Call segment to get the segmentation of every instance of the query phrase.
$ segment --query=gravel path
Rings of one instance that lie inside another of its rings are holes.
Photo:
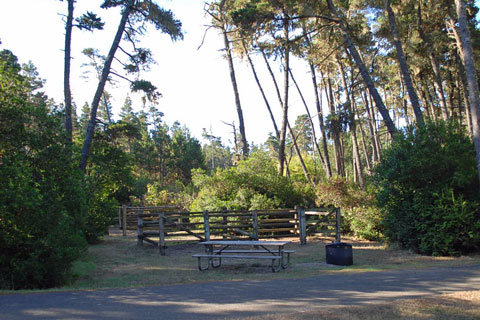
[[[398,298],[408,298],[459,291],[480,289],[480,265],[467,267],[416,269],[396,271],[326,275],[299,279],[264,281],[221,282],[171,286],[107,290],[0,295],[0,319],[163,319],[218,319],[279,313],[292,313],[310,311],[320,308],[343,305],[354,305],[383,302]]]

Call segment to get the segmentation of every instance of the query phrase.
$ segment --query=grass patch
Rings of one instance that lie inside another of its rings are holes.
[[[287,247],[296,251],[291,257],[291,266],[278,273],[272,273],[268,262],[262,263],[238,260],[226,260],[222,262],[222,268],[200,272],[197,268],[197,261],[190,255],[201,252],[203,247],[194,242],[188,242],[179,240],[168,243],[167,256],[160,256],[158,250],[146,242],[142,247],[137,246],[135,236],[123,237],[118,233],[113,233],[98,244],[91,246],[86,255],[75,264],[77,279],[74,283],[61,289],[94,289],[183,284],[198,282],[256,280],[268,280],[314,276],[328,273],[378,271],[397,269],[471,265],[480,263],[480,256],[446,257],[431,257],[418,255],[407,251],[389,248],[382,244],[373,242],[345,240],[353,245],[354,265],[346,267],[326,265],[325,260],[325,245],[332,241],[313,237],[308,239],[307,245],[301,245],[297,239],[293,239],[293,243]]]

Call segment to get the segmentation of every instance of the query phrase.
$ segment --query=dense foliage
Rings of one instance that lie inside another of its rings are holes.
[[[478,180],[476,176],[475,153],[471,141],[460,128],[450,125],[429,123],[425,128],[410,128],[403,134],[398,135],[389,149],[382,156],[382,160],[375,169],[374,181],[378,189],[377,194],[378,205],[384,213],[383,222],[386,236],[390,242],[397,242],[403,247],[425,254],[442,255],[455,255],[480,249],[480,201]]]
[[[131,195],[134,182],[132,171],[131,159],[123,150],[108,141],[108,134],[99,132],[96,136],[95,144],[93,145],[88,174],[85,178],[85,189],[87,197],[88,209],[88,213],[84,230],[85,236],[89,243],[96,243],[102,236],[108,232],[108,227],[114,223],[114,219],[118,214],[118,208],[121,203],[126,203]]]
[[[60,285],[68,280],[71,263],[79,256],[86,244],[82,232],[86,209],[84,193],[81,186],[82,176],[78,169],[72,166],[64,143],[65,133],[61,125],[61,117],[42,93],[35,93],[36,83],[22,74],[20,66],[11,52],[5,50],[0,53],[0,179],[2,183],[0,190],[0,288],[44,288]]]
[[[275,164],[272,160],[266,153],[259,151],[250,155],[248,159],[239,162],[238,166],[223,170],[219,169],[212,175],[207,175],[203,170],[198,170],[194,172],[193,181],[194,186],[198,189],[198,193],[191,206],[191,211],[214,210],[219,210],[226,208],[231,210],[240,209],[247,210],[271,208],[291,208],[297,205],[305,205],[313,203],[313,199],[307,197],[296,189],[291,180],[286,177],[277,175]]]
[[[341,209],[342,219],[341,229],[343,233],[355,236],[362,239],[373,240],[381,240],[383,235],[383,230],[380,212],[375,204],[375,199],[372,188],[365,190],[361,188],[357,185],[340,177],[318,185],[316,192],[317,199],[316,200],[318,206],[323,207],[337,207]]]

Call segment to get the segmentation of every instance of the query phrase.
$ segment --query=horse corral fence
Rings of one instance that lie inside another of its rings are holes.
[[[257,240],[271,238],[299,237],[301,244],[306,244],[307,235],[320,234],[327,236],[335,236],[336,242],[340,242],[340,224],[341,220],[339,208],[313,208],[307,209],[300,207],[293,209],[287,209],[240,211],[225,210],[219,211],[187,212],[175,207],[132,207],[122,206],[119,220],[125,237],[127,230],[137,230],[137,240],[139,245],[148,242],[158,247],[161,254],[165,256],[167,237],[190,236],[197,240],[204,241],[215,239]]]

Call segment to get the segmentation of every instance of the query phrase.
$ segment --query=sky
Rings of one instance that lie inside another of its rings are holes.
[[[167,9],[171,9],[177,19],[181,20],[185,36],[183,41],[172,42],[169,36],[151,28],[142,41],[141,46],[150,48],[157,63],[142,77],[151,81],[163,95],[157,108],[164,113],[164,121],[170,125],[175,121],[187,126],[193,135],[201,140],[203,128],[222,139],[225,144],[232,145],[233,135],[231,127],[225,124],[234,122],[238,129],[238,117],[227,62],[223,56],[223,40],[215,29],[208,30],[203,45],[199,48],[210,20],[204,13],[204,0],[158,0],[158,4]],[[22,64],[31,60],[39,71],[40,77],[46,80],[45,92],[58,103],[63,103],[64,17],[67,10],[67,2],[56,0],[18,0],[12,1],[0,0],[0,50],[7,49],[12,51]],[[71,83],[73,99],[79,111],[85,102],[91,103],[98,82],[92,77],[86,80],[83,74],[86,69],[81,64],[88,62],[81,52],[84,48],[97,48],[103,56],[108,53],[120,16],[119,11],[114,9],[105,10],[100,8],[101,0],[78,0],[75,9],[75,17],[89,10],[101,16],[105,24],[104,30],[91,33],[74,29],[72,39],[72,62]],[[263,143],[273,129],[266,107],[247,63],[236,57],[234,61],[245,122],[247,140],[256,144]],[[306,63],[301,61],[293,61],[292,70],[301,87],[312,112],[314,108],[311,80]],[[278,123],[281,119],[281,112],[266,69],[260,57],[254,57],[254,62],[263,83],[268,84],[265,88]],[[117,116],[129,90],[127,83],[119,81],[114,88],[106,88],[113,96],[113,111]],[[300,98],[292,85],[289,116],[292,122],[305,110]],[[274,65],[279,83],[283,83],[283,76],[280,72],[280,66],[276,61]],[[134,99],[134,108],[140,111],[141,103]]]

